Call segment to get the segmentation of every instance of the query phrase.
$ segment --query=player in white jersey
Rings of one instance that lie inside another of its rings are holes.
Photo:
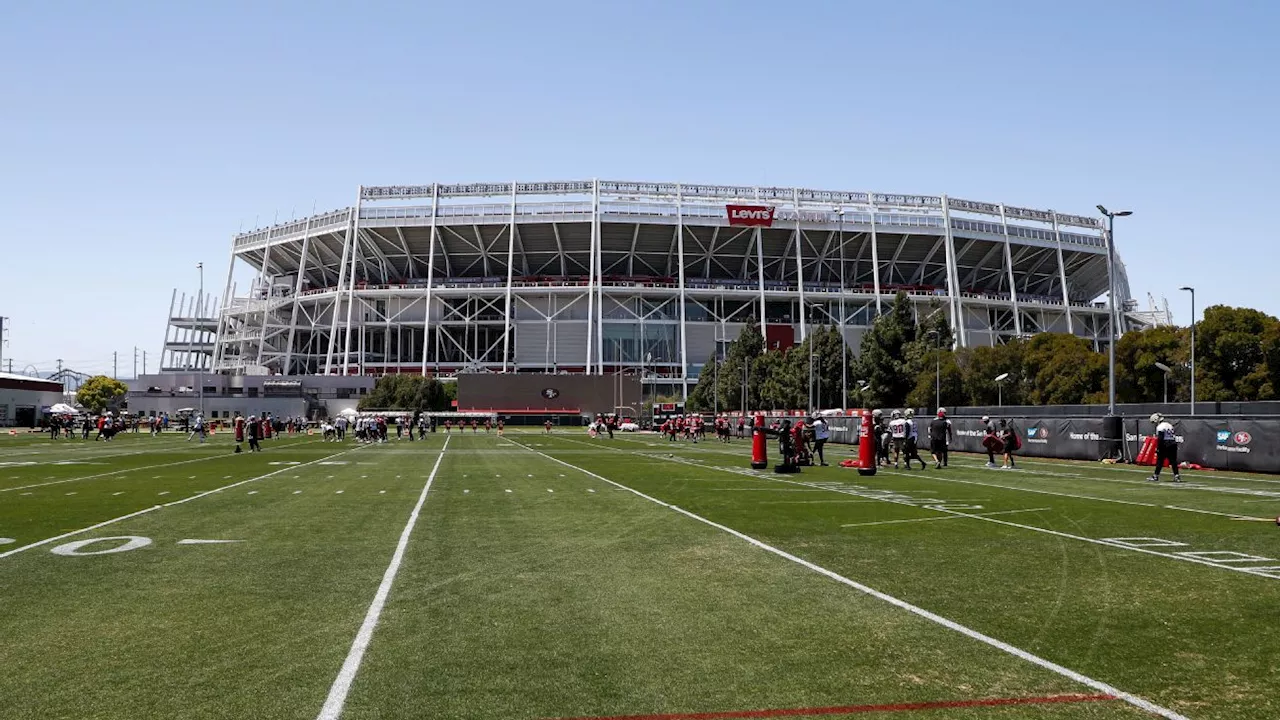
[[[918,424],[914,418],[914,410],[908,408],[905,412],[905,421],[907,429],[907,433],[905,447],[905,464],[908,470],[911,468],[911,462],[913,459],[919,461],[921,465],[921,469],[926,469],[927,465],[919,453],[919,429]]]
[[[895,469],[899,467],[899,459],[905,449],[908,432],[908,426],[900,410],[893,410],[891,414],[891,419],[889,423],[889,432],[891,439],[893,451],[894,465]]]
[[[1174,426],[1159,413],[1155,413],[1150,416],[1150,421],[1155,427],[1155,432],[1157,447],[1156,463],[1153,475],[1148,479],[1153,482],[1159,482],[1159,478],[1163,465],[1167,460],[1172,470],[1174,482],[1181,482],[1180,472],[1177,455],[1178,447]]]

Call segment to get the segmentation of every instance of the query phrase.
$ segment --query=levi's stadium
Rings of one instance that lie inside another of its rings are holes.
[[[718,344],[732,341],[748,320],[763,318],[768,346],[782,349],[802,340],[811,326],[838,326],[851,347],[900,291],[909,294],[919,315],[944,307],[961,347],[992,344],[1044,331],[1070,332],[1103,345],[1108,334],[1106,234],[1101,218],[939,196],[765,187],[597,181],[362,186],[354,206],[236,235],[221,302],[175,296],[162,366],[167,370],[202,369],[224,374],[340,375],[507,373],[640,374],[649,392],[686,394]],[[1123,264],[1116,260],[1117,311],[1128,325],[1142,321],[1134,309]],[[237,263],[246,264],[256,277],[247,289],[233,284]]]

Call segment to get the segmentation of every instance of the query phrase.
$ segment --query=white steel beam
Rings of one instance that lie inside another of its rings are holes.
[[[798,189],[793,189],[793,206],[796,212],[795,229],[795,257],[797,273],[797,284],[799,307],[799,318],[802,343],[807,339],[807,311],[804,290],[803,261],[801,248],[803,241],[803,232],[801,228]]]
[[[298,272],[293,293],[290,325],[286,345],[282,372],[287,375],[292,373],[291,363],[296,333],[296,328],[300,304],[299,296],[301,292],[305,275],[306,258],[309,250],[310,238],[310,227],[314,213],[314,208],[312,215],[307,218],[301,250]]]
[[[875,296],[876,318],[882,314],[882,305],[880,279],[880,267],[878,249],[876,206],[874,202],[875,193],[867,193],[870,201],[871,235],[871,257],[873,269],[873,289]]]
[[[1013,309],[1015,332],[1019,338],[1022,334],[1021,319],[1016,288],[1016,282],[1013,267],[1013,261],[1011,252],[1007,218],[1003,202],[1000,206],[1001,223],[1004,240],[1004,254],[1009,286],[1010,299]]]
[[[438,184],[433,183],[429,242],[427,279],[425,293],[425,305],[423,319],[423,338],[421,368],[421,373],[424,377],[427,372],[427,353],[428,339],[430,335],[432,292],[434,281],[435,248],[438,241],[437,225],[439,188]],[[438,344],[437,346],[437,363],[438,361]],[[439,331],[437,327],[437,336]]]
[[[354,233],[354,228],[358,212],[357,208],[351,208],[346,236],[343,246],[343,253],[339,265],[339,274],[336,287],[337,291],[334,297],[334,306],[331,312],[332,317],[325,366],[325,375],[331,374],[338,330],[338,319],[342,289],[346,279],[348,264]]]
[[[505,293],[504,330],[502,341],[503,356],[502,361],[503,373],[508,373],[509,344],[511,331],[512,290],[514,263],[514,250],[516,230],[516,216],[517,208],[516,183],[512,182],[512,186],[510,222],[508,236],[507,273]]]
[[[959,283],[957,255],[954,245],[954,238],[949,211],[949,199],[944,195],[942,201],[944,228],[946,242],[945,246],[946,254],[948,300],[951,308],[951,328],[954,342],[960,347],[967,347],[967,336],[964,319]]]
[[[1055,238],[1055,249],[1058,267],[1062,298],[1069,333],[1074,334],[1073,316],[1072,315],[1062,250],[1061,233],[1057,213],[1052,213]]]
[[[687,402],[688,394],[688,369],[685,292],[685,270],[684,255],[682,189],[681,185],[677,184],[676,191],[676,201],[677,223],[676,231],[679,299],[679,315],[680,355],[681,367],[680,371],[682,399]]]

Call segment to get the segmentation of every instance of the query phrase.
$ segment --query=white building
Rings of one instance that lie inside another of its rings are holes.
[[[63,402],[64,389],[61,382],[41,379],[22,375],[0,372],[0,427],[35,427],[51,406]]]

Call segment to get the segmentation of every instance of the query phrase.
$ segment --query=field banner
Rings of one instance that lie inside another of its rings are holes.
[[[1274,473],[1280,472],[1280,420],[1216,418],[1209,419],[1187,418],[1182,419],[1170,418],[1179,444],[1179,460],[1216,469]],[[1143,439],[1153,432],[1150,423],[1144,418],[1135,423],[1126,422],[1126,440],[1131,456],[1135,455]]]

